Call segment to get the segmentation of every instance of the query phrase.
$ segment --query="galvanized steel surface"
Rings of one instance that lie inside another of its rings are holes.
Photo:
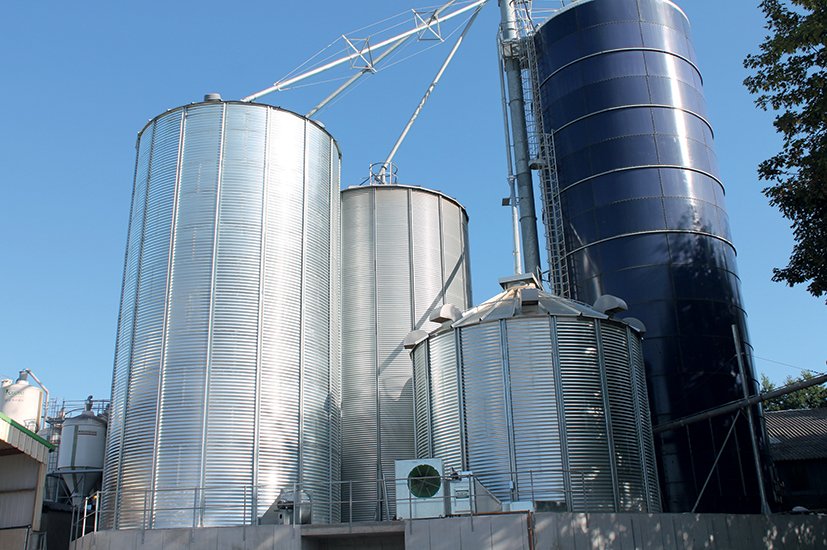
[[[546,502],[549,507],[574,511],[610,510],[657,512],[660,505],[645,384],[639,334],[627,325],[578,303],[540,292],[537,303],[522,303],[521,293],[530,286],[514,286],[468,313],[452,326],[446,324],[414,348],[417,442],[435,441],[437,434],[461,450],[461,463],[454,468],[473,471],[488,489],[504,501],[532,500]],[[417,445],[421,457],[434,456],[452,462],[436,445]],[[451,353],[434,353],[438,342],[460,341],[460,349]],[[453,398],[440,401],[440,395],[447,395]]]
[[[108,497],[103,503],[103,524],[117,528],[240,524],[264,512],[277,496],[277,489],[297,483],[322,500],[332,500],[328,482],[338,477],[338,389],[339,149],[331,137],[318,126],[290,112],[255,104],[208,102],[171,110],[150,122],[140,134],[122,292],[103,489]],[[256,494],[256,510],[242,510],[244,486],[267,486]],[[332,519],[328,508],[313,511],[320,520]]]
[[[342,437],[343,441],[342,474],[355,502],[352,512],[353,520],[372,520],[394,514],[395,501],[391,493],[386,510],[378,507],[383,485],[378,480],[394,478],[394,460],[415,458],[412,363],[401,342],[411,330],[438,326],[427,319],[432,308],[449,303],[465,309],[471,302],[467,229],[468,218],[462,206],[451,198],[429,189],[397,185],[349,187],[342,192],[342,283],[345,290],[342,295]]]

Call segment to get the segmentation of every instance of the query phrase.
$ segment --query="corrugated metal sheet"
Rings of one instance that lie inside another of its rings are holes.
[[[120,496],[118,524],[127,527],[139,526],[144,517],[146,490],[152,488],[158,405],[158,396],[165,321],[171,227],[182,119],[181,112],[156,120],[148,163],[143,225],[140,236],[141,240],[140,257],[137,272],[137,296],[135,308],[128,381],[126,385],[125,410],[120,447]]]
[[[568,464],[571,477],[571,496],[573,510],[610,510],[614,508],[614,497],[602,385],[594,321],[558,319],[557,330],[564,412],[566,421],[566,433]]]
[[[639,421],[641,454],[644,466],[648,512],[662,512],[661,496],[657,468],[657,463],[653,438],[648,435],[652,433],[652,423],[649,405],[644,359],[640,338],[630,332],[628,334],[628,339],[631,361],[633,366],[632,373],[635,392],[635,404]]]
[[[155,478],[155,486],[193,488],[202,485],[202,452],[211,306],[211,287],[202,282],[211,279],[214,253],[217,186],[219,166],[217,159],[222,140],[221,119],[213,109],[203,108],[185,112],[184,135],[192,136],[181,145],[181,159],[187,163],[181,167],[174,218],[175,229],[172,251],[171,281],[168,302],[165,357],[158,414],[158,432]],[[175,491],[165,491],[156,495],[155,508],[173,509],[156,517],[156,524],[165,525],[173,518],[172,524],[192,525],[194,511],[178,511],[174,509],[193,506],[194,495]],[[140,518],[134,517],[133,522],[143,521],[143,513]]]
[[[505,374],[503,362],[504,356],[500,323],[494,322],[464,328],[461,333],[462,349],[462,387],[465,403],[465,420],[467,439],[467,467],[481,478],[488,489],[500,499],[511,500],[511,474],[513,467],[511,453],[511,420],[508,416],[504,380]],[[440,420],[435,418],[435,424]]]
[[[822,409],[770,411],[764,413],[770,445],[770,451],[774,460],[779,461],[808,460],[819,460],[827,458],[827,409]]]
[[[431,409],[430,413],[432,424],[431,428],[433,451],[433,456],[442,459],[446,470],[454,469],[459,470],[464,467],[460,436],[462,429],[460,425],[460,412],[457,353],[455,336],[451,331],[431,338],[430,345],[430,359]]]
[[[509,364],[511,407],[513,420],[514,451],[517,473],[517,490],[520,499],[553,500],[565,502],[560,426],[557,414],[558,404],[552,336],[549,317],[534,317],[515,318],[507,322],[507,340]]]
[[[413,458],[416,454],[413,425],[414,421],[411,360],[402,348],[402,340],[413,328],[437,326],[426,319],[431,309],[444,303],[453,303],[462,309],[470,305],[470,283],[466,278],[468,259],[465,243],[467,216],[459,204],[437,192],[415,187],[393,185],[348,188],[342,192],[342,213],[343,249],[342,282],[348,290],[343,296],[342,364],[343,380],[343,479],[352,483],[353,498],[364,502],[353,506],[353,519],[371,520],[394,514],[393,483],[388,484],[388,507],[383,510],[379,505],[383,489],[382,479],[393,479],[395,460]]]
[[[103,494],[101,519],[104,525],[115,525],[114,511],[118,497],[116,492],[119,486],[120,466],[120,452],[123,434],[123,423],[126,404],[126,393],[129,376],[137,292],[138,268],[143,231],[147,179],[149,166],[149,157],[155,126],[154,122],[144,130],[142,139],[138,141],[135,173],[127,243],[125,255],[120,310],[118,324],[111,396],[110,421],[108,428],[105,460],[108,467],[105,471],[102,484]]]
[[[413,349],[418,453],[432,452],[435,457],[446,459],[440,448],[429,449],[428,444],[438,433],[445,441],[464,442],[462,461],[500,500],[533,500],[574,511],[655,511],[660,507],[639,335],[623,324],[586,306],[540,292],[538,301],[522,303],[522,287],[514,287],[467,313],[449,330],[442,328]],[[456,356],[435,350],[435,342],[450,342],[452,337],[462,341],[458,382]],[[448,399],[437,408],[435,387],[439,386],[441,395],[452,396],[459,383],[461,402]],[[448,414],[455,405],[460,410],[457,415]],[[420,389],[430,383],[431,393]],[[440,414],[428,416],[432,409]]]
[[[377,332],[375,283],[373,277],[354,277],[345,281],[348,291],[342,293],[342,424],[342,478],[351,482],[348,486],[349,493],[345,495],[346,500],[354,503],[352,511],[344,510],[343,517],[374,519],[378,507],[376,503],[378,471],[378,382],[376,372],[376,350]],[[360,266],[367,273],[375,273],[375,233],[373,195],[366,191],[357,193],[352,191],[343,202],[342,233],[343,250],[342,267],[343,279],[351,264],[356,268]]]
[[[415,442],[416,457],[433,457],[433,450],[431,430],[431,398],[429,369],[428,365],[429,355],[427,340],[424,345],[418,347],[413,351],[412,356],[414,367],[413,381],[414,397]]]
[[[272,503],[280,490],[298,482],[321,505],[314,508],[314,519],[325,521],[339,517],[330,483],[338,477],[338,339],[330,328],[338,328],[338,149],[326,131],[294,114],[262,105],[235,103],[204,103],[173,110],[155,119],[140,136],[118,338],[105,481],[104,524],[120,528],[239,524],[252,521]]]
[[[645,465],[642,461],[640,443],[642,434],[639,428],[640,422],[635,405],[635,387],[632,370],[635,366],[630,359],[627,336],[627,328],[605,324],[600,331],[608,396],[615,465],[618,480],[617,495],[621,509],[633,511],[646,511]]]

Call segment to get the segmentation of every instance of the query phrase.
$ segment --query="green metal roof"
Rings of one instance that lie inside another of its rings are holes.
[[[33,439],[47,447],[50,451],[55,449],[55,446],[46,440],[17,422],[5,414],[0,411],[0,420],[4,421]]]

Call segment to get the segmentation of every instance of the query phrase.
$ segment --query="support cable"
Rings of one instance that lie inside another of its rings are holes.
[[[406,137],[414,123],[422,111],[427,101],[442,77],[445,71],[453,59],[469,30],[473,25],[482,7],[486,4],[488,0],[483,0],[476,8],[463,29],[463,30],[423,96],[393,147],[383,163],[378,175],[378,180],[382,183],[386,183],[386,178],[394,157],[402,143]]]
[[[729,430],[720,449],[719,450],[704,483],[692,508],[691,513],[695,512],[708,485],[726,446],[734,430],[737,421],[741,414],[741,410],[738,410],[733,420]]]
[[[706,411],[685,417],[653,427],[653,433],[656,434],[674,430],[683,426],[724,414],[792,393],[809,387],[822,384],[827,382],[827,373],[808,380],[801,381],[767,392],[751,396],[747,399],[739,399],[722,405]]]
[[[414,35],[450,19],[477,8],[487,2],[487,0],[478,0],[468,5],[458,9],[441,17],[436,17],[423,24],[418,25],[413,28],[398,35],[384,40],[373,46],[367,46],[363,49],[294,77],[276,82],[269,87],[245,97],[241,101],[250,102],[276,91],[282,90],[290,85],[340,65],[361,57],[371,55],[376,51],[391,45],[403,38]]]
[[[370,67],[365,67],[349,79],[312,109],[304,117],[311,118],[323,108],[367,73],[372,72]],[[408,35],[391,44],[388,49],[383,52],[377,57],[373,63],[374,67],[397,50],[398,48],[407,43],[413,35]],[[438,20],[440,14],[457,1],[451,0],[436,10],[432,15],[428,22],[429,24]]]

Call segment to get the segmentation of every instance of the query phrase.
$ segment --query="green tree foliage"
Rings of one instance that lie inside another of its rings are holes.
[[[763,191],[770,203],[791,221],[795,242],[788,266],[774,269],[773,280],[793,285],[808,282],[808,291],[817,297],[827,293],[827,170],[827,28],[827,0],[762,0],[759,5],[766,17],[769,34],[760,46],[760,52],[746,56],[744,66],[753,72],[743,83],[755,97],[757,107],[775,112],[774,126],[783,138],[783,149],[777,154],[759,164],[758,177],[770,184]]]
[[[774,411],[796,409],[804,409],[823,408],[827,407],[827,388],[823,385],[815,385],[780,397],[766,402],[764,406],[765,410]],[[788,385],[796,382],[813,379],[815,375],[805,370],[799,378],[795,378],[788,376],[785,380],[783,385]],[[761,392],[764,393],[776,389],[776,387],[765,374],[761,374]]]

